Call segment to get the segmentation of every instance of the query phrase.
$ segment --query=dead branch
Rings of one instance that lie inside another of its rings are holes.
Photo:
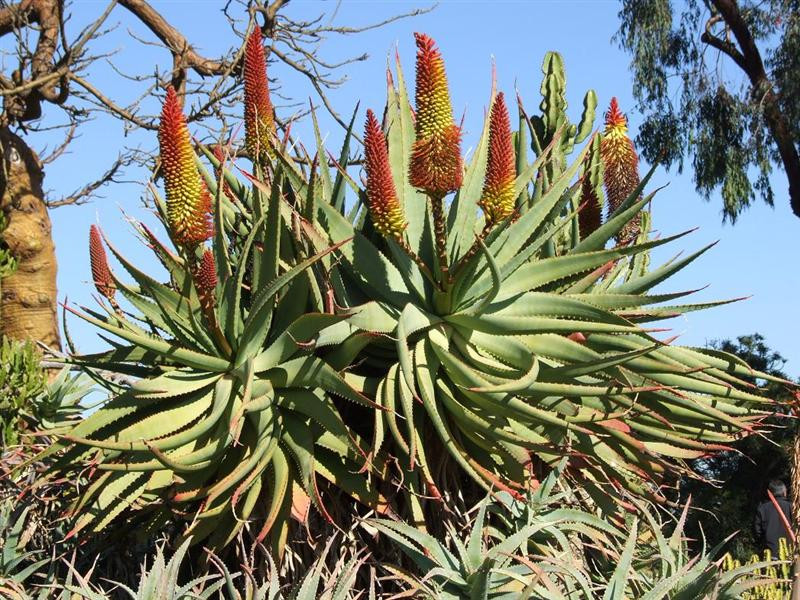
[[[0,126],[16,127],[24,132],[38,132],[53,127],[48,121],[46,129],[40,122],[44,106],[56,106],[67,115],[67,122],[55,126],[67,128],[63,141],[44,160],[49,163],[64,155],[80,131],[79,126],[99,113],[110,115],[125,124],[126,131],[133,129],[156,130],[159,116],[142,110],[147,100],[170,83],[180,92],[187,105],[187,120],[227,130],[230,117],[240,117],[242,50],[241,40],[255,26],[265,35],[268,59],[285,65],[307,78],[325,108],[340,126],[347,128],[347,122],[337,113],[328,97],[328,91],[343,83],[342,67],[367,58],[365,54],[334,61],[325,59],[320,48],[327,36],[355,34],[430,11],[434,7],[412,10],[368,25],[356,27],[338,26],[333,23],[336,10],[328,15],[324,12],[311,19],[296,19],[285,14],[291,0],[230,0],[222,10],[234,36],[230,50],[219,56],[205,56],[196,50],[177,25],[168,21],[148,0],[108,0],[100,15],[71,39],[67,38],[65,25],[70,18],[69,0],[19,0],[15,3],[0,0],[0,36],[13,35],[15,40],[0,51],[5,59],[19,64],[0,75],[0,96],[3,100]],[[118,26],[108,24],[112,12],[122,10],[145,27],[154,39],[129,38],[139,43],[164,48],[171,60],[168,67],[147,73],[125,74],[111,60],[113,53],[92,53],[95,42]],[[136,99],[127,105],[122,105],[110,90],[99,86],[91,75],[91,66],[105,60],[122,79],[140,84]],[[95,196],[102,185],[116,180],[131,160],[121,155],[101,177],[60,199],[49,201],[48,207],[80,204]],[[242,16],[233,16],[232,6],[240,6]],[[280,89],[276,86],[275,97],[281,97]]]
[[[46,205],[50,208],[54,208],[69,205],[80,205],[99,195],[97,193],[100,188],[109,183],[119,181],[115,178],[121,169],[131,164],[131,158],[125,154],[120,154],[108,170],[97,179],[65,196],[57,200],[46,200]]]

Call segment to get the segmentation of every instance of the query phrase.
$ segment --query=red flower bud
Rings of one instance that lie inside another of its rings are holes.
[[[270,143],[270,138],[275,132],[275,126],[272,103],[270,97],[266,67],[266,63],[260,30],[256,28],[249,35],[246,44],[244,56],[244,92],[245,114],[245,144],[249,155],[253,162],[263,162],[273,155]]]
[[[487,167],[484,182],[482,197],[479,203],[485,214],[487,224],[494,224],[507,218],[514,212],[516,199],[514,192],[514,183],[516,176],[515,154],[513,145],[509,115],[504,99],[504,94],[500,92],[493,103],[490,114]]]
[[[95,224],[90,227],[89,246],[91,271],[94,284],[99,293],[109,299],[113,299],[115,295],[116,287],[108,264],[106,252],[103,245],[100,230]]]

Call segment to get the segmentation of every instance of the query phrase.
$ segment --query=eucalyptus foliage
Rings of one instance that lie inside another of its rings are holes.
[[[789,181],[789,194],[793,212],[800,217],[800,159],[797,154],[800,137],[800,106],[797,73],[800,50],[800,4],[795,0],[724,0],[673,2],[669,0],[624,0],[619,11],[620,27],[615,40],[630,54],[634,94],[645,117],[637,141],[646,159],[676,166],[679,173],[688,162],[698,191],[708,200],[714,191],[721,191],[723,219],[734,221],[759,197],[772,206],[776,194],[769,176],[776,165],[782,167]]]

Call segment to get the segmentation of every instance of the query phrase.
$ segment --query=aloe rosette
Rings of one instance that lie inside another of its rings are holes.
[[[470,526],[463,531],[449,523],[445,535],[435,537],[407,524],[384,519],[373,519],[368,523],[391,540],[406,557],[413,569],[385,563],[380,566],[393,578],[402,582],[407,596],[434,600],[457,600],[464,598],[487,600],[547,599],[552,600],[607,598],[616,600],[626,598],[749,598],[747,590],[768,591],[764,570],[777,581],[777,572],[769,561],[759,563],[757,557],[746,566],[734,565],[729,556],[724,559],[725,571],[720,569],[720,547],[705,550],[695,555],[689,553],[684,528],[689,506],[685,506],[679,517],[665,519],[658,507],[632,499],[639,509],[638,515],[614,521],[584,507],[576,499],[581,493],[565,485],[561,473],[563,461],[542,482],[538,489],[529,491],[521,501],[501,492],[485,498],[462,519]],[[757,598],[781,598],[785,596],[763,594]],[[782,565],[787,580],[788,566]]]
[[[670,305],[691,292],[654,293],[653,288],[699,257],[707,248],[650,269],[649,250],[679,240],[685,233],[652,240],[646,226],[627,246],[614,246],[612,240],[654,197],[641,194],[653,171],[635,185],[607,217],[580,236],[579,215],[588,194],[599,202],[603,185],[600,138],[590,133],[596,100],[588,93],[580,126],[570,125],[565,115],[563,71],[559,55],[547,54],[541,117],[529,118],[520,106],[520,130],[511,133],[500,95],[493,91],[482,134],[464,171],[455,177],[450,166],[462,163],[462,156],[440,157],[441,152],[459,152],[442,64],[428,36],[417,36],[417,107],[413,111],[398,60],[395,79],[389,72],[388,99],[383,122],[384,139],[376,139],[374,115],[366,120],[366,187],[347,174],[348,151],[338,157],[336,183],[348,184],[359,200],[348,210],[325,171],[310,179],[288,153],[279,154],[297,196],[317,199],[306,214],[318,234],[317,249],[352,239],[352,243],[337,249],[330,282],[337,306],[356,307],[371,300],[379,306],[366,330],[342,323],[340,345],[329,359],[333,365],[353,365],[348,375],[384,409],[376,414],[372,452],[393,453],[406,473],[413,504],[422,493],[433,496],[452,465],[488,490],[521,494],[564,455],[569,457],[566,472],[604,506],[621,487],[660,501],[659,482],[684,470],[684,461],[726,448],[726,443],[753,432],[771,406],[747,380],[754,371],[732,355],[675,345],[647,324],[721,303]],[[433,150],[419,150],[436,146],[437,168],[422,173]],[[581,140],[589,140],[570,164],[566,158]],[[535,159],[528,158],[527,136],[531,136]],[[514,162],[508,159],[509,140],[513,141]]]
[[[142,238],[152,248],[170,276],[167,283],[143,273],[106,239],[105,243],[130,280],[119,276],[109,267],[100,230],[93,226],[90,236],[93,280],[102,295],[120,300],[107,310],[72,311],[110,335],[111,351],[71,359],[88,370],[101,369],[113,395],[105,404],[59,437],[46,454],[59,453],[54,469],[68,471],[89,467],[90,481],[71,510],[76,519],[70,535],[99,531],[123,513],[149,527],[173,518],[184,523],[184,537],[218,547],[226,545],[244,524],[250,522],[256,539],[269,535],[279,552],[285,539],[292,502],[311,502],[326,516],[323,479],[332,482],[345,493],[382,513],[387,503],[360,471],[368,451],[343,422],[332,396],[370,407],[374,404],[314,353],[338,323],[369,321],[369,307],[329,312],[319,291],[321,284],[320,260],[347,241],[313,254],[306,253],[302,237],[292,237],[282,191],[281,167],[271,169],[271,187],[253,178],[250,188],[238,181],[208,153],[221,178],[216,182],[196,159],[182,115],[176,114],[176,94],[169,92],[160,136],[167,200],[156,195],[156,207],[175,246],[174,251],[143,224],[137,227]],[[111,384],[106,374],[121,374],[129,383]],[[214,232],[210,246],[203,242]]]

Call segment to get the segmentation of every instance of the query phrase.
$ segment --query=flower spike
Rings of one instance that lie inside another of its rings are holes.
[[[403,233],[407,225],[402,207],[397,197],[396,191],[389,164],[388,152],[385,138],[379,122],[372,110],[368,110],[365,128],[365,166],[367,177],[366,189],[369,209],[371,217],[377,231],[385,237],[399,241],[403,240]]]
[[[460,149],[461,130],[454,122],[446,74],[442,57],[432,38],[424,34],[415,33],[416,44],[418,49],[416,67],[416,140],[412,150],[410,170],[410,181],[412,185],[425,191],[430,195],[440,197],[459,188],[462,181],[462,161]]]
[[[107,256],[103,245],[99,228],[95,224],[90,227],[89,241],[90,263],[92,276],[95,287],[100,294],[110,300],[114,298],[116,289],[107,260]]]
[[[627,117],[620,111],[616,97],[611,100],[609,109],[605,115],[605,129],[602,137],[601,148],[601,155],[604,165],[604,180],[608,202],[608,217],[612,214],[633,192],[640,182],[640,178],[638,170],[638,157],[633,143],[627,134]],[[634,240],[638,234],[640,226],[640,216],[636,215],[617,235],[617,243],[624,244]]]
[[[167,206],[167,220],[173,238],[177,244],[192,248],[213,236],[213,226],[211,218],[212,202],[210,195],[198,172],[186,122],[175,90],[170,85],[167,89],[166,99],[162,111],[158,135],[160,147],[160,155],[165,183]]]
[[[578,215],[580,239],[585,239],[600,227],[602,223],[602,211],[604,200],[602,187],[603,183],[603,164],[600,152],[602,141],[599,136],[591,138],[589,150],[584,159],[580,203],[582,207]]]
[[[245,145],[251,160],[255,163],[264,162],[274,154],[270,144],[270,138],[275,132],[275,124],[272,105],[269,91],[265,57],[261,33],[256,27],[247,38],[244,56],[244,92],[245,114]]]
[[[216,287],[217,283],[217,271],[213,253],[210,249],[205,249],[196,275],[195,282],[200,294],[212,292]]]
[[[511,216],[515,208],[514,182],[516,177],[515,154],[513,146],[509,115],[504,98],[504,94],[500,92],[493,103],[490,114],[487,168],[484,183],[482,198],[479,203],[485,214],[487,225],[493,225]]]

